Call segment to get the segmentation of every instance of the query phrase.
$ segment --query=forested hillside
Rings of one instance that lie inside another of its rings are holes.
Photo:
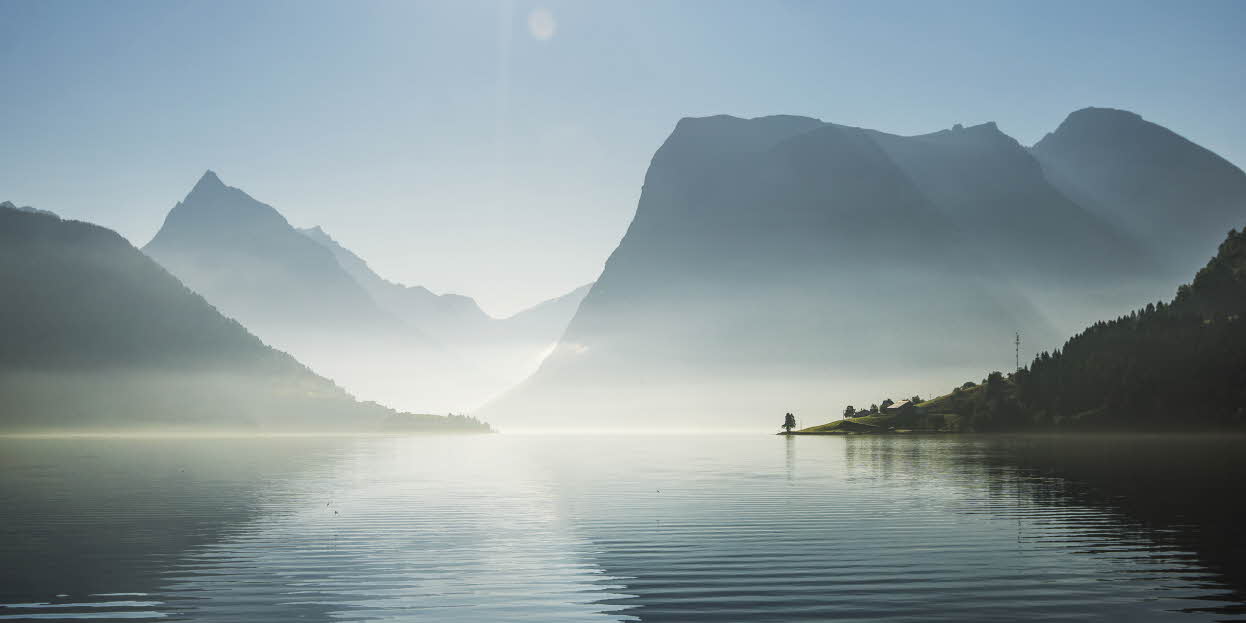
[[[1153,304],[1111,321],[1099,322],[1068,341],[1061,350],[1041,353],[1029,366],[1008,377],[993,372],[982,385],[967,384],[953,393],[922,405],[930,413],[959,414],[969,430],[996,430],[1056,427],[1131,429],[1202,429],[1246,426],[1246,231],[1232,231],[1208,264],[1199,271],[1191,284],[1181,286],[1173,302]]]

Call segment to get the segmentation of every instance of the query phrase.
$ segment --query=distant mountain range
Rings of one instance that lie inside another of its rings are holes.
[[[6,201],[0,208],[0,320],[0,429],[35,431],[102,429],[377,430],[384,428],[478,430],[485,428],[471,419],[402,414],[373,403],[361,403],[327,379],[316,375],[289,355],[269,347],[192,291],[113,231],[87,223],[63,220],[48,211],[17,208]]]
[[[174,209],[144,251],[195,291],[269,343],[292,354],[360,396],[409,409],[440,412],[469,410],[529,375],[558,340],[586,288],[582,288],[507,320],[488,317],[471,298],[452,294],[437,295],[421,287],[409,287],[390,282],[373,273],[365,261],[339,244],[318,227],[296,230],[277,210],[222,182],[209,170]]]
[[[296,229],[278,211],[206,172],[144,249],[167,273],[108,230],[5,203],[3,283],[15,294],[0,304],[6,326],[3,388],[16,413],[94,422],[149,413],[215,422],[226,414],[250,425],[273,425],[296,404],[313,419],[335,422],[363,407],[321,373],[357,396],[414,411],[465,411],[504,393],[477,413],[506,426],[663,427],[754,427],[785,411],[828,417],[838,406],[905,386],[921,394],[1014,360],[1014,333],[1022,333],[1025,352],[1053,349],[1084,325],[1157,300],[1207,259],[1228,230],[1246,219],[1246,173],[1200,146],[1126,111],[1084,108],[1028,149],[990,123],[906,137],[791,115],[745,119],[723,116],[681,120],[651,161],[634,219],[598,281],[506,319],[491,318],[471,298],[388,281],[319,227]]]
[[[372,298],[381,309],[415,327],[420,328],[509,387],[529,376],[557,342],[592,284],[582,286],[564,295],[544,302],[504,319],[496,319],[486,314],[472,298],[456,294],[435,294],[422,286],[406,286],[386,280],[375,273],[363,259],[341,245],[318,226],[298,231],[332,252],[339,264]]]
[[[506,425],[627,427],[695,425],[748,426],[775,412],[831,413],[834,405],[902,386],[924,390],[919,379],[959,378],[1012,361],[1014,331],[1023,333],[1028,349],[1051,349],[1084,324],[1157,299],[1211,254],[1224,233],[1246,216],[1246,174],[1204,149],[1129,112],[1090,108],[1071,114],[1059,129],[1028,150],[990,124],[907,137],[788,116],[741,119],[724,116],[681,120],[652,160],[633,222],[555,350],[532,378],[481,412]]]

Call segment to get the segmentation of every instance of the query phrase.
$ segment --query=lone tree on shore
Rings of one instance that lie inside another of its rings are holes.
[[[856,412],[854,407],[852,405],[848,405],[845,409],[843,413],[844,419],[852,418],[856,416]]]
[[[796,422],[795,418],[793,414],[789,412],[785,414],[785,417],[783,427],[785,431],[790,433],[792,429],[796,426]]]

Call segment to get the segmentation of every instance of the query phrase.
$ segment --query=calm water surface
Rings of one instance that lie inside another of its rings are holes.
[[[811,621],[1246,620],[1240,483],[1246,474],[1245,440],[1233,437],[978,437],[492,436],[224,439],[0,439],[0,620],[155,619],[210,621],[365,620],[422,621]]]

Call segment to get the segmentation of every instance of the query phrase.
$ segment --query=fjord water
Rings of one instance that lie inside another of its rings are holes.
[[[915,620],[990,621],[1026,619],[1223,620],[1246,614],[1239,484],[1246,468],[1238,437],[879,437],[466,435],[332,438],[61,438],[0,440],[0,619],[155,618],[204,621],[359,619],[405,621],[726,621]]]

